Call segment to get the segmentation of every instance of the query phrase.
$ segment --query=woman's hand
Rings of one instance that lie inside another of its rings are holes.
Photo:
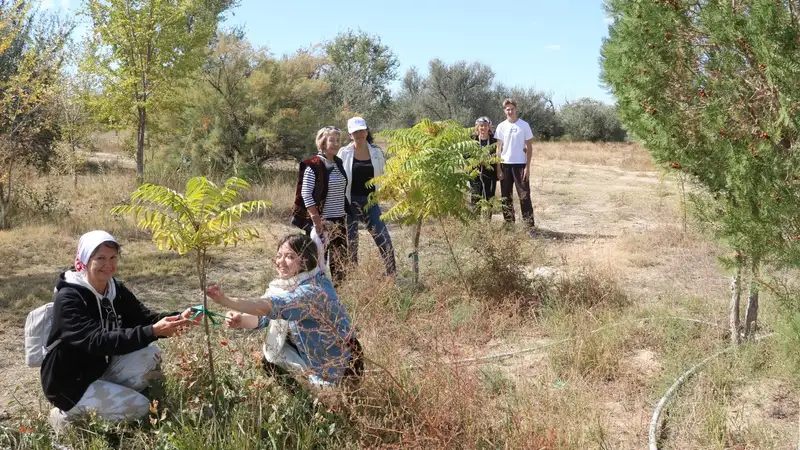
[[[239,329],[243,327],[243,314],[239,312],[235,311],[229,311],[224,315],[227,319],[227,324],[229,328]]]
[[[193,308],[189,307],[179,315],[184,319],[186,319],[190,324],[195,325],[200,323],[203,318],[203,312],[197,312],[197,315],[192,319],[196,312]]]
[[[184,328],[189,324],[189,320],[182,317],[182,315],[177,315],[175,316],[169,316],[162,319],[153,325],[153,332],[156,337],[170,337],[172,336]]]
[[[216,284],[212,284],[207,287],[206,293],[214,302],[218,304],[222,304],[224,299],[226,299],[226,297],[220,286]]]

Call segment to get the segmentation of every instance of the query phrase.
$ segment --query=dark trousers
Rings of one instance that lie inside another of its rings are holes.
[[[515,185],[520,202],[522,217],[526,224],[531,228],[535,226],[531,197],[529,180],[523,180],[523,175],[526,164],[502,164],[503,178],[501,181],[501,192],[504,221],[511,223],[515,222],[515,213],[513,203],[512,190]]]
[[[496,195],[496,186],[497,180],[495,172],[488,169],[482,169],[478,176],[470,181],[470,203],[474,210],[479,201],[483,200],[490,201]],[[490,217],[492,212],[487,210],[483,213]]]
[[[347,234],[347,221],[345,217],[332,219],[328,218],[323,219],[328,239],[324,242],[325,248],[324,252],[328,260],[334,285],[337,286],[345,277],[349,254]],[[310,227],[306,234],[310,235]]]

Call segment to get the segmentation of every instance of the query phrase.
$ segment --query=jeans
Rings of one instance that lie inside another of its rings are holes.
[[[372,236],[375,243],[378,248],[385,265],[385,274],[392,277],[396,272],[396,265],[394,251],[390,235],[385,223],[380,217],[382,213],[378,205],[373,205],[366,209],[368,200],[367,196],[359,195],[353,195],[351,199],[351,212],[348,223],[348,236],[352,263],[357,266],[358,260],[358,226],[359,222],[363,222]]]
[[[526,164],[502,164],[503,178],[501,181],[501,193],[503,209],[503,215],[506,222],[511,223],[515,222],[515,215],[512,195],[512,188],[516,187],[517,194],[520,200],[521,212],[524,222],[531,228],[535,227],[533,209],[531,199],[530,181],[523,180],[523,175]]]

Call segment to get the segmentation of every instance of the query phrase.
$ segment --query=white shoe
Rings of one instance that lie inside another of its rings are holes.
[[[67,418],[66,414],[56,407],[51,409],[49,417],[49,423],[53,428],[57,435],[68,425]]]

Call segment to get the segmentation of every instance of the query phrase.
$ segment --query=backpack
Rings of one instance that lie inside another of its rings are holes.
[[[29,313],[26,320],[24,329],[25,341],[25,362],[30,367],[40,367],[47,353],[53,350],[62,340],[58,339],[48,346],[47,341],[53,324],[54,306],[54,302],[49,302],[35,309]]]

